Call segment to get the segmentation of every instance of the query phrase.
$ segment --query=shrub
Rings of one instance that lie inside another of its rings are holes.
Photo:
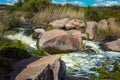
[[[8,26],[10,28],[16,27],[20,27],[21,26],[21,22],[19,18],[15,18],[14,16],[0,16],[0,21],[3,25],[4,26]]]
[[[99,15],[99,11],[97,7],[91,8],[93,7],[88,6],[85,12],[85,15],[86,19],[93,21],[99,21],[100,20]]]
[[[102,19],[105,19],[113,17],[116,18],[120,18],[120,12],[119,14],[120,10],[120,6],[116,6],[106,7],[92,7],[88,6],[90,7],[85,8],[87,7],[83,8],[85,9],[85,16],[87,20],[91,20],[98,21]]]
[[[3,57],[9,58],[17,60],[19,60],[24,59],[32,56],[31,55],[29,52],[28,54],[27,47],[28,49],[27,45],[24,44],[19,41],[17,42],[12,42],[10,41],[5,39],[5,38],[1,36],[0,39],[0,56]]]
[[[96,37],[96,40],[102,41],[100,40],[110,41],[114,40],[118,38],[120,38],[120,26],[118,25],[110,25],[112,26],[108,26],[108,28],[104,29],[98,29]]]

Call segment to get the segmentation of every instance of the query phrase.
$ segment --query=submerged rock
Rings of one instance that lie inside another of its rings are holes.
[[[120,39],[116,40],[110,42],[107,42],[103,44],[102,43],[102,47],[104,50],[111,51],[115,51],[120,52]]]
[[[66,76],[66,71],[65,64],[61,59],[59,56],[45,56],[43,57],[33,57],[17,62],[14,66],[14,70],[10,75],[10,80],[65,80]]]

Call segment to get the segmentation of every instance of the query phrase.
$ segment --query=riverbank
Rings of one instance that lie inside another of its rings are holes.
[[[19,2],[14,5],[9,7],[5,13],[4,12],[4,8],[0,15],[0,29],[0,69],[4,70],[0,73],[0,75],[2,75],[3,80],[5,80],[5,78],[9,78],[9,76],[4,76],[7,74],[14,71],[15,69],[20,70],[17,68],[12,67],[18,62],[21,62],[21,60],[25,60],[29,61],[29,59],[35,57],[36,59],[39,55],[43,57],[41,58],[48,57],[40,63],[40,65],[36,64],[29,68],[25,66],[22,66],[22,70],[26,72],[27,73],[30,71],[34,72],[35,69],[35,75],[38,77],[35,77],[31,75],[32,73],[27,76],[27,79],[32,77],[33,78],[38,78],[40,75],[39,79],[40,78],[44,77],[44,75],[51,78],[52,80],[53,75],[49,74],[51,70],[49,66],[54,68],[53,72],[58,71],[58,66],[57,66],[57,71],[54,64],[50,65],[51,60],[51,55],[57,55],[61,56],[61,61],[62,59],[65,63],[63,72],[59,67],[61,73],[56,72],[58,74],[53,76],[58,79],[55,80],[62,79],[61,75],[62,77],[67,72],[68,79],[74,79],[78,80],[82,79],[85,80],[89,80],[94,76],[100,78],[100,79],[104,79],[103,75],[101,78],[98,76],[99,74],[96,68],[103,68],[103,64],[105,69],[104,71],[114,70],[114,63],[117,62],[119,66],[120,64],[120,38],[120,27],[119,23],[120,17],[119,10],[119,6],[105,7],[84,7],[74,6],[69,4],[63,5],[65,6],[50,3],[50,1],[44,0],[29,0],[25,2],[22,2],[24,3]],[[46,61],[50,62],[45,65],[46,66],[41,66],[42,62],[46,64]],[[107,72],[112,74],[112,76],[116,76],[119,72],[113,74],[112,72]],[[59,62],[59,61],[54,60],[54,61],[55,65],[60,63]],[[112,78],[107,75],[107,79],[117,79],[113,77]],[[20,80],[21,75],[20,72],[18,75]],[[28,64],[28,65],[33,63],[34,63],[34,61],[33,61]],[[40,72],[38,72],[37,74],[37,70],[40,69]],[[37,67],[41,67],[41,70],[40,68],[36,68]],[[23,76],[25,74],[22,74],[22,78]],[[65,68],[65,64],[66,66],[66,71]],[[40,61],[39,58],[38,61]],[[26,76],[23,77],[26,78]],[[116,77],[119,78],[119,76]],[[109,64],[106,63],[108,62]]]

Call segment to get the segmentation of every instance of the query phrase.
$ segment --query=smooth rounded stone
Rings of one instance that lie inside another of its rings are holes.
[[[105,19],[103,19],[99,21],[98,26],[99,29],[104,29],[108,28],[108,21]]]
[[[61,35],[63,36],[59,36],[48,41],[43,44],[43,48],[47,51],[51,53],[66,53],[80,50],[79,47],[79,41],[76,39],[70,36],[66,35]]]
[[[71,20],[70,20],[66,23],[65,28],[66,29],[76,29],[85,28],[86,26],[85,22],[83,20],[73,19]]]
[[[67,32],[66,32],[62,30],[55,29],[53,30],[47,31],[42,34],[41,38],[37,40],[37,47],[39,47],[43,46],[44,43],[55,38],[59,36],[66,35],[68,35]]]
[[[102,43],[102,48],[107,51],[115,51],[120,52],[120,40],[118,39],[119,40],[110,41],[112,42],[107,42],[103,44]]]
[[[55,27],[56,28],[60,28],[58,27],[63,28],[65,25],[69,20],[69,18],[63,18],[65,19],[56,20],[52,22],[49,23],[49,25]]]
[[[97,32],[98,27],[96,22],[92,21],[94,22],[87,22],[86,34],[87,32],[89,35],[89,39],[92,40],[94,39]]]

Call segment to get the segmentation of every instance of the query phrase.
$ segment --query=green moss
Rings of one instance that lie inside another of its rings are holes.
[[[48,31],[56,29],[61,30],[61,28],[59,27],[54,28],[56,27],[48,27],[47,30]]]
[[[43,48],[39,48],[39,49],[33,51],[32,55],[35,56],[48,56],[49,55]]]

